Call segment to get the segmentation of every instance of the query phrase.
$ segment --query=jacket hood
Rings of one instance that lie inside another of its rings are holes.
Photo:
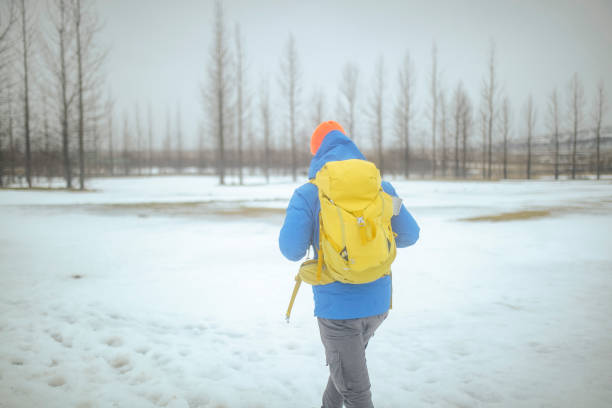
[[[365,160],[365,156],[360,151],[351,139],[346,136],[340,131],[334,130],[327,134],[323,140],[317,152],[313,157],[310,164],[308,176],[310,180],[315,177],[317,172],[329,161],[337,161],[353,159],[358,159]]]

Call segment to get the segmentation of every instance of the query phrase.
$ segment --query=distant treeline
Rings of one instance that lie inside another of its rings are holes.
[[[166,115],[163,135],[154,129],[151,105],[143,116],[137,104],[133,112],[116,113],[102,69],[108,50],[99,47],[98,35],[101,28],[92,0],[50,0],[36,3],[23,0],[8,0],[0,3],[0,185],[41,183],[59,177],[64,179],[67,187],[85,188],[86,177],[196,173],[217,175],[222,185],[226,175],[236,175],[242,184],[244,175],[291,175],[294,180],[305,175],[310,158],[307,146],[311,130],[326,117],[328,102],[321,92],[314,91],[308,99],[303,97],[302,70],[295,39],[290,34],[276,75],[282,103],[271,102],[271,83],[261,80],[253,93],[244,59],[246,46],[238,23],[229,31],[221,2],[216,2],[208,63],[202,70],[206,77],[202,91],[203,121],[197,133],[198,147],[186,150],[179,111]],[[428,90],[427,101],[415,101],[415,67],[408,52],[393,76],[385,74],[383,57],[378,59],[373,78],[361,82],[358,66],[348,61],[343,67],[334,116],[364,152],[387,175],[434,179],[466,178],[473,179],[527,178],[547,176],[573,178],[612,173],[612,127],[603,124],[608,103],[602,80],[596,85],[593,102],[587,103],[579,74],[572,75],[562,93],[554,89],[546,97],[546,112],[539,115],[529,94],[521,108],[513,110],[497,75],[495,43],[491,43],[479,100],[472,100],[461,82],[448,89],[441,84],[435,43],[432,48],[430,76],[417,85]],[[417,105],[427,106],[417,112],[426,120],[416,120]],[[538,123],[548,131],[535,132]],[[361,93],[365,81],[369,91]]]

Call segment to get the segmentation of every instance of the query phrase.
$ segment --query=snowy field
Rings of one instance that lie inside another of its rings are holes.
[[[0,191],[0,408],[9,407],[279,407],[318,407],[328,374],[308,286],[301,287],[289,325],[283,320],[298,265],[283,259],[276,244],[285,206],[296,185],[277,178],[270,186],[251,178],[248,186],[217,186],[215,178],[189,177],[126,178],[90,180],[90,192]],[[611,407],[612,395],[612,181],[453,182],[397,181],[392,182],[421,227],[421,240],[413,247],[400,251],[394,267],[394,308],[370,343],[367,353],[375,407]],[[497,222],[464,220],[468,218],[526,211],[540,211],[541,217]]]

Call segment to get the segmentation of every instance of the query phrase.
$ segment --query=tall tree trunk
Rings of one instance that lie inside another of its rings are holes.
[[[602,122],[604,114],[606,103],[606,98],[603,80],[600,80],[597,87],[593,117],[595,121],[596,154],[596,176],[598,181],[601,176],[601,167],[600,148],[601,132]]]
[[[78,141],[79,163],[79,190],[85,190],[85,169],[84,146],[84,106],[83,95],[84,91],[83,86],[82,51],[81,40],[81,0],[76,0],[75,23],[76,44],[77,50],[77,64],[78,86]]]
[[[486,177],[487,151],[486,145],[487,141],[487,127],[486,122],[487,120],[485,111],[481,111],[481,122],[482,144],[482,175],[483,181]]]
[[[431,124],[432,140],[432,175],[434,179],[436,176],[436,137],[437,115],[438,96],[437,83],[438,78],[437,61],[437,48],[434,42],[432,49],[432,71],[431,86],[432,108],[431,118],[432,120]]]
[[[13,130],[13,123],[12,102],[10,98],[9,99],[8,136],[9,136],[9,147],[10,157],[9,162],[10,164],[9,183],[12,184],[15,182],[16,168],[15,170],[16,165],[15,152],[15,144]]]
[[[45,175],[47,179],[49,186],[51,185],[51,177],[52,179],[51,170],[51,162],[52,156],[51,158],[50,143],[50,135],[48,123],[47,112],[47,104],[45,99],[43,102],[43,107],[44,111],[43,116],[43,122],[44,144],[45,168]]]
[[[149,175],[153,175],[153,121],[151,104],[149,102],[148,109],[148,158],[147,162],[149,169]]]
[[[58,29],[60,67],[59,78],[62,98],[61,103],[60,119],[61,125],[62,147],[62,161],[66,186],[68,189],[72,188],[72,173],[70,155],[69,124],[69,112],[70,98],[68,96],[68,76],[66,62],[66,29],[67,25],[66,14],[66,5],[64,0],[59,0],[59,7],[60,19]]]
[[[230,97],[230,90],[231,86],[229,77],[230,71],[230,52],[227,42],[224,15],[221,0],[215,1],[215,13],[213,29],[213,38],[212,45],[209,56],[210,56],[208,84],[204,94],[204,99],[208,108],[209,116],[209,120],[216,143],[217,152],[216,157],[216,166],[220,185],[225,185],[225,169],[226,165],[225,161],[226,129],[231,124],[229,119],[228,104]]]
[[[461,119],[463,107],[463,96],[462,85],[463,84],[459,83],[455,91],[455,103],[454,107],[455,109],[454,113],[455,135],[454,170],[454,177],[457,178],[459,177],[459,164],[460,160],[459,155],[459,146]]]
[[[446,177],[446,129],[447,125],[446,108],[446,103],[444,95],[441,91],[439,94],[441,117],[441,140],[442,144],[441,159],[441,163],[442,177]]]
[[[268,82],[266,81],[262,86],[260,93],[260,99],[261,113],[263,128],[264,145],[263,170],[266,181],[268,184],[270,180],[270,117],[269,94]]]
[[[533,100],[530,94],[527,104],[526,109],[527,131],[527,158],[526,175],[527,179],[531,179],[532,157],[531,147],[532,143],[532,136],[535,125],[536,115],[535,109],[533,106]]]
[[[109,108],[108,119],[108,142],[109,164],[109,173],[112,177],[114,174],[114,160],[113,137],[113,127],[112,112]]]
[[[219,90],[218,97],[218,108],[219,112],[218,117],[218,135],[217,133],[218,141],[218,163],[219,181],[220,185],[225,185],[225,162],[224,153],[225,149],[224,144],[224,119],[223,115],[224,105],[224,99],[223,92]]]
[[[30,121],[29,87],[28,51],[29,45],[27,39],[27,20],[25,0],[21,0],[21,11],[22,33],[23,58],[24,80],[24,119],[25,141],[26,150],[25,165],[26,177],[29,189],[32,187],[31,162]]]
[[[575,179],[576,175],[576,167],[577,143],[578,131],[582,114],[582,107],[584,103],[584,90],[576,72],[574,74],[570,82],[571,101],[571,105],[570,109],[573,127],[572,136],[572,171],[571,169],[572,179]]]
[[[467,178],[467,170],[466,166],[467,152],[467,147],[468,129],[471,124],[470,122],[471,108],[472,107],[468,104],[468,100],[466,96],[462,117],[462,175],[464,179]]]
[[[290,35],[289,39],[286,46],[286,54],[281,63],[281,69],[282,73],[281,80],[281,86],[284,94],[286,95],[288,107],[290,144],[291,154],[291,168],[292,180],[297,181],[297,151],[296,128],[297,124],[296,111],[298,104],[298,83],[300,74],[298,58],[294,36]]]
[[[596,176],[597,180],[600,180],[601,173],[600,164],[601,164],[600,159],[600,140],[601,128],[599,123],[596,129]]]
[[[128,118],[127,113],[124,112],[124,118],[123,141],[123,153],[124,175],[127,176],[129,175],[131,166],[130,159],[131,159],[129,149],[130,151],[130,137],[128,123]]]
[[[239,184],[243,186],[243,127],[244,123],[243,112],[243,54],[240,30],[239,26],[236,25],[235,35],[236,45],[236,80],[237,100],[236,104],[237,114],[237,118],[238,166]]]
[[[508,139],[510,123],[509,101],[507,97],[503,99],[502,112],[502,121],[503,130],[502,128],[503,140],[503,178],[506,179],[508,178]]]
[[[495,71],[495,43],[491,41],[489,55],[489,77],[483,81],[483,86],[482,95],[485,103],[486,129],[486,175],[487,179],[492,179],[492,140],[494,119],[496,115],[495,105],[497,100],[496,80]]]
[[[558,100],[556,88],[550,96],[549,101],[549,114],[551,122],[551,129],[553,133],[554,153],[554,175],[556,181],[559,177],[559,119]]]
[[[576,173],[576,157],[577,143],[578,125],[578,121],[576,118],[573,122],[572,144],[572,179],[575,179]],[[577,108],[574,113],[575,117],[577,118]]]
[[[383,102],[384,82],[383,61],[381,56],[377,68],[377,76],[376,80],[377,84],[376,104],[376,126],[377,142],[379,162],[379,166],[381,177],[384,173],[385,166],[384,163],[383,140],[384,135],[383,130]]]
[[[182,126],[181,113],[180,106],[177,106],[176,119],[176,128],[177,150],[177,169],[179,174],[183,173],[184,166],[183,159],[183,149],[182,130]]]

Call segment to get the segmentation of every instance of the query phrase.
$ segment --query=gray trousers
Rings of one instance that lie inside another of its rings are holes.
[[[371,387],[366,363],[365,352],[368,342],[376,330],[388,315],[388,311],[379,315],[362,318],[342,320],[337,320],[318,318],[318,323],[322,342],[325,348],[326,360],[330,370],[330,375],[322,400],[323,408],[341,408],[343,404],[347,408],[373,408],[370,387]]]

